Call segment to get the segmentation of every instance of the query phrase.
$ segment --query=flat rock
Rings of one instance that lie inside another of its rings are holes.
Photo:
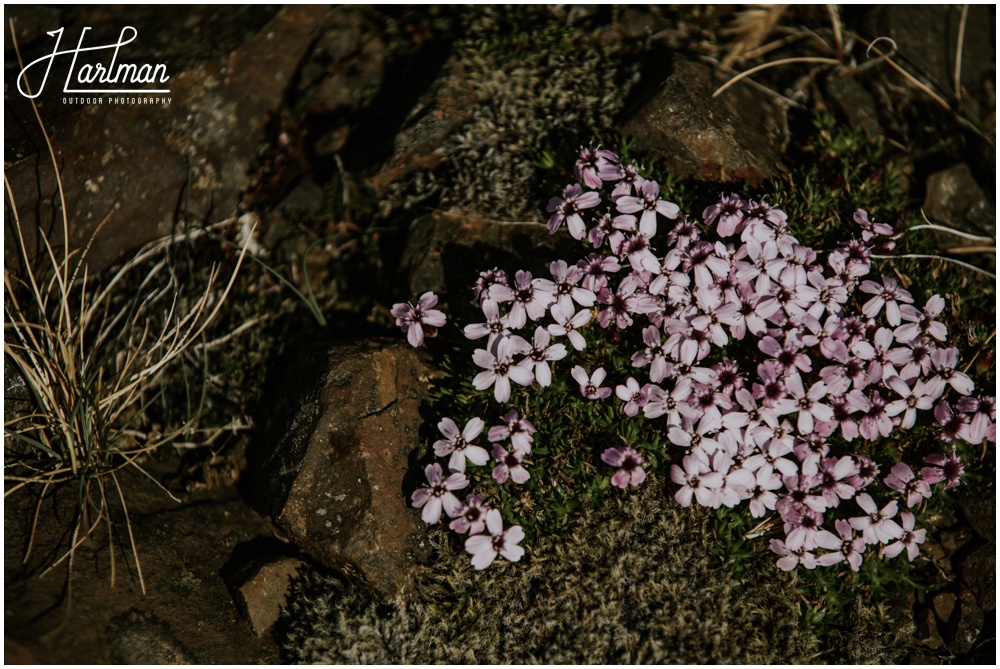
[[[265,634],[276,622],[284,605],[291,580],[298,574],[303,562],[297,558],[286,556],[268,556],[251,560],[238,568],[226,579],[238,611],[257,636]]]
[[[271,518],[276,527],[308,556],[361,584],[382,601],[392,601],[404,594],[411,579],[411,567],[422,555],[423,524],[408,502],[419,444],[418,431],[423,421],[419,413],[429,372],[412,348],[400,342],[367,341],[359,343],[307,347],[289,368],[272,424],[265,439],[250,454],[249,476],[255,504]]]
[[[673,73],[650,98],[640,105],[625,122],[621,131],[634,139],[633,150],[653,155],[682,177],[713,182],[733,183],[745,180],[752,185],[758,185],[786,170],[780,161],[786,130],[785,112],[768,97],[744,82],[738,83],[713,99],[712,94],[727,79],[715,76],[710,66],[678,59]]]

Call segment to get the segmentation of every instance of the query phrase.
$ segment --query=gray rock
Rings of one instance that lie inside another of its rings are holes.
[[[968,589],[963,589],[960,593],[958,619],[957,627],[954,634],[954,638],[948,643],[949,650],[956,654],[968,653],[972,649],[983,628],[985,620],[983,611],[979,606],[976,600],[976,596]]]
[[[387,57],[386,46],[376,22],[369,15],[372,10],[362,7],[336,7],[327,14],[319,29],[320,33],[299,78],[298,89],[305,96],[304,111],[311,115],[327,115],[347,113],[359,110],[381,86]]]
[[[826,93],[836,107],[847,119],[849,124],[852,128],[861,129],[869,139],[874,139],[883,135],[878,119],[876,101],[869,91],[855,78],[839,72],[835,72],[828,77],[825,82]]]
[[[713,76],[712,68],[703,64],[679,60],[673,72],[650,99],[638,106],[624,124],[622,132],[634,138],[633,150],[651,154],[684,177],[716,182],[738,182],[744,180],[756,185],[783,172],[785,168],[780,162],[787,128],[784,111],[769,98],[745,83],[738,83],[715,98],[711,95],[726,79]]]
[[[347,144],[353,124],[348,121],[350,115],[359,113],[369,107],[382,88],[388,59],[388,51],[379,23],[373,15],[374,9],[361,7],[335,7],[327,15],[319,28],[319,35],[298,78],[298,93],[302,100],[298,105],[306,116],[322,119],[321,125],[329,125],[331,118],[342,121],[321,134],[312,145],[319,156],[331,156],[341,151]]]
[[[951,592],[939,592],[933,596],[931,603],[934,611],[939,621],[946,623],[950,618],[956,606],[957,598],[955,594]]]
[[[250,455],[249,476],[255,502],[287,537],[312,558],[363,585],[384,602],[403,596],[411,579],[410,569],[422,553],[424,526],[409,504],[410,487],[403,480],[414,472],[419,441],[417,432],[423,422],[419,414],[429,372],[412,349],[400,342],[368,341],[362,343],[306,348],[290,367],[271,428],[260,447]]]
[[[298,574],[303,562],[297,558],[284,556],[272,556],[252,560],[236,570],[226,579],[238,611],[257,636],[261,636],[267,632],[277,620],[285,603],[291,580]]]
[[[925,212],[929,218],[958,229],[983,234],[995,234],[995,208],[975,180],[968,165],[962,163],[933,174],[928,179],[924,207]],[[942,241],[950,246],[963,245],[964,241],[953,236],[942,237]]]

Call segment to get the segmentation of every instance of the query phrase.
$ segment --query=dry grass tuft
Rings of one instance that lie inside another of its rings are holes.
[[[4,269],[4,353],[29,390],[31,408],[4,418],[4,497],[29,486],[40,490],[24,561],[30,557],[43,501],[60,485],[75,486],[77,503],[69,529],[69,547],[42,575],[68,560],[71,575],[75,551],[102,527],[106,528],[110,549],[112,584],[116,573],[112,511],[120,506],[141,589],[146,588],[118,472],[128,466],[148,476],[140,463],[143,456],[193,431],[198,418],[196,410],[184,423],[164,431],[147,424],[146,411],[162,392],[166,372],[197,342],[220,310],[236,278],[248,246],[244,244],[226,285],[219,290],[219,267],[213,267],[204,286],[196,293],[179,283],[170,264],[169,250],[177,236],[152,242],[110,276],[96,282],[89,276],[86,263],[87,250],[69,251],[70,226],[60,172],[48,134],[35,107],[55,170],[62,213],[62,246],[55,249],[42,229],[36,230],[43,249],[40,257],[33,257],[28,248],[11,185],[5,175],[8,218],[22,262],[21,276]]]
[[[733,26],[727,29],[724,34],[733,38],[726,55],[722,61],[722,65],[726,67],[743,62],[745,55],[757,48],[768,38],[789,7],[782,5],[751,5],[736,14]]]
[[[143,473],[140,457],[194,430],[197,414],[165,433],[145,429],[145,410],[159,395],[164,374],[200,337],[220,309],[236,277],[245,248],[223,290],[218,289],[219,269],[213,267],[203,291],[193,297],[172,275],[167,252],[173,238],[159,240],[146,247],[104,282],[94,286],[84,264],[86,252],[57,255],[43,232],[39,231],[45,250],[42,261],[30,261],[13,195],[7,182],[9,205],[26,273],[22,278],[4,269],[5,324],[4,351],[30,390],[33,410],[8,417],[4,426],[6,496],[28,485],[41,486],[38,507],[56,484],[76,484],[78,501],[70,547],[49,569],[74,556],[75,550],[103,524],[112,538],[114,534],[109,511],[112,503],[121,504],[141,586],[145,587],[117,471],[130,466]],[[138,285],[138,290],[122,302],[120,286]],[[114,554],[111,550],[111,579],[115,576]],[[29,542],[24,560],[29,558],[32,546]]]

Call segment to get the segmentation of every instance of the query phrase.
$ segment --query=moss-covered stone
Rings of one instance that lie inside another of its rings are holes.
[[[638,62],[627,57],[629,50],[639,51],[639,44],[629,46],[611,27],[568,7],[520,7],[513,9],[480,5],[461,16],[461,35],[432,90],[431,98],[418,104],[397,140],[397,154],[376,182],[394,181],[382,194],[386,205],[409,207],[437,199],[442,207],[460,208],[493,218],[510,220],[535,215],[539,207],[535,187],[540,179],[535,161],[551,144],[587,142],[594,132],[609,128],[638,77]],[[438,127],[459,119],[458,127]],[[437,136],[429,145],[426,137]]]

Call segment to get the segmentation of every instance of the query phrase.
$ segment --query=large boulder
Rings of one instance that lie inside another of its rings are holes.
[[[289,369],[268,434],[250,455],[249,480],[254,502],[286,537],[314,560],[351,578],[384,602],[394,601],[406,592],[413,564],[421,558],[424,530],[419,514],[410,509],[409,494],[416,483],[409,480],[417,470],[418,430],[423,421],[419,414],[429,372],[412,349],[400,342],[369,341],[358,343],[306,347]]]

